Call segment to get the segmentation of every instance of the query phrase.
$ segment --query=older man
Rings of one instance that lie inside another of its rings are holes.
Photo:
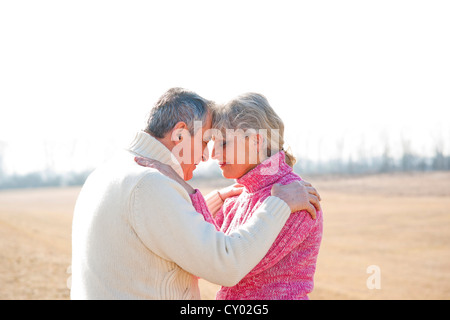
[[[180,183],[165,176],[155,169],[142,167],[134,162],[135,156],[148,157],[169,165],[177,172],[181,180],[190,180],[197,164],[204,159],[207,141],[203,139],[204,133],[211,128],[211,103],[194,93],[177,87],[168,91],[161,97],[152,110],[145,130],[137,133],[129,148],[104,165],[95,170],[88,178],[78,198],[73,218],[72,275],[71,299],[200,299],[197,277],[225,286],[232,286],[241,280],[265,255],[291,213],[305,207],[304,201],[292,196],[292,191],[301,192],[299,184],[280,187],[263,204],[255,215],[242,227],[229,235],[219,232],[193,208],[189,194]],[[202,121],[203,126],[195,132],[194,121]],[[201,153],[194,147],[201,146]]]

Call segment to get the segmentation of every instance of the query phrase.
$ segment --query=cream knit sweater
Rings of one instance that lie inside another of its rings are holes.
[[[72,241],[72,299],[200,299],[197,277],[225,286],[233,286],[252,270],[265,255],[290,215],[290,210],[286,203],[278,198],[270,196],[245,225],[228,235],[217,231],[214,226],[204,221],[204,217],[193,208],[189,195],[178,183],[153,169],[141,167],[134,162],[134,155],[146,156],[170,165],[183,177],[183,171],[168,149],[148,134],[139,131],[128,150],[122,152],[90,175],[82,189],[76,204],[73,220]],[[217,207],[218,199],[210,199],[210,204]]]

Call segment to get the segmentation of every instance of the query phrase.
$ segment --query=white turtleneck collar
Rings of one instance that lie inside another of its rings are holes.
[[[152,136],[145,132],[141,131],[136,133],[135,137],[132,142],[127,149],[129,151],[139,156],[146,157],[159,161],[163,163],[171,166],[177,173],[181,178],[184,178],[184,174],[180,164],[176,158],[169,149],[156,139]]]

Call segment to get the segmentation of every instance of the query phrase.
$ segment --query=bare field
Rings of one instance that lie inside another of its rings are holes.
[[[324,212],[324,234],[315,277],[315,287],[310,299],[450,299],[450,172],[440,173],[425,173],[378,175],[347,178],[343,177],[304,177],[318,189],[321,195]],[[80,188],[57,188],[53,189],[35,189],[0,192],[0,299],[69,299],[67,283],[70,276],[71,250],[71,225],[73,208]],[[372,265],[379,267],[381,289],[369,289],[366,283],[371,274],[367,273],[367,268]],[[202,299],[213,299],[219,286],[200,280]],[[205,193],[211,190],[215,183],[196,182],[196,186]]]

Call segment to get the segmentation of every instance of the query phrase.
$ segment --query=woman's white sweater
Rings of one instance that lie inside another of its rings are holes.
[[[216,231],[214,226],[204,221],[203,217],[193,209],[190,197],[182,186],[155,170],[137,165],[134,160],[135,155],[146,156],[170,165],[183,177],[182,169],[167,148],[147,133],[139,132],[128,149],[122,152],[90,175],[82,189],[76,204],[73,220],[72,239],[72,278],[71,299],[200,299],[197,277],[224,286],[232,286],[239,282],[266,254],[290,215],[288,204],[276,197],[269,197],[254,216],[242,227],[229,235]],[[217,206],[217,198],[209,201]]]

